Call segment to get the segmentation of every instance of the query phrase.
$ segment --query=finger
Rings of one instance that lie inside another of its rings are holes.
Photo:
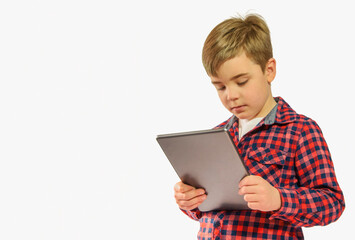
[[[186,210],[190,210],[195,208],[201,204],[207,197],[208,196],[204,194],[204,195],[196,197],[190,200],[186,201],[182,200],[178,201],[177,202],[180,208]]]
[[[253,203],[258,202],[259,202],[259,195],[255,194],[245,194],[244,196],[244,200],[249,203],[250,202],[255,202]]]
[[[193,205],[192,206],[185,209],[183,210],[188,210],[189,211],[194,209],[198,207],[201,203]]]
[[[194,198],[202,195],[206,193],[205,192],[203,189],[193,189],[187,192],[175,192],[175,199],[178,200],[182,200],[186,201],[190,200]]]
[[[260,210],[260,206],[259,202],[248,202],[248,207],[253,210]]]
[[[185,192],[195,189],[194,187],[183,183],[181,180],[180,183],[179,181],[176,185],[175,183],[174,189],[175,191],[180,192]]]
[[[239,184],[239,188],[244,187],[242,186],[247,186],[259,184],[262,178],[259,176],[250,175],[246,177],[241,180]]]
[[[250,194],[254,194],[259,192],[259,185],[252,185],[250,186],[244,186],[239,189],[238,194],[241,195]]]
[[[188,210],[192,210],[196,208],[200,205],[201,205],[203,201],[201,202],[200,202],[196,204],[189,207]]]

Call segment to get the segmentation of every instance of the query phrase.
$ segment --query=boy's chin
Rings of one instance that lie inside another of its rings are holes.
[[[233,113],[233,115],[239,119],[244,120],[249,120],[251,117],[246,114],[237,114]]]

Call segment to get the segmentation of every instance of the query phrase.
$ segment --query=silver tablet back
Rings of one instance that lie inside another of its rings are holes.
[[[239,155],[235,145],[226,129],[215,129],[209,130],[161,135],[157,135],[157,140],[171,164],[174,168],[181,180],[186,184],[191,185],[197,188],[204,188],[207,194],[207,198],[199,207],[199,211],[224,210],[230,210],[249,209],[242,196],[238,195],[238,185],[241,179],[248,174],[243,162]]]

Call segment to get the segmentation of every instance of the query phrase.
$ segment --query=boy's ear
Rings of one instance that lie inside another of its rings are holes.
[[[265,69],[265,75],[267,79],[267,80],[270,84],[274,79],[276,75],[276,60],[274,58],[270,58],[266,64]]]

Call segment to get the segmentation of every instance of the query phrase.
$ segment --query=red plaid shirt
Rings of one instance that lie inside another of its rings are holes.
[[[302,115],[297,114],[281,97],[275,98],[278,103],[272,111],[252,130],[238,140],[238,120],[233,124],[230,131],[239,152],[250,174],[261,176],[279,190],[282,203],[279,211],[265,212],[253,210],[200,212],[197,208],[191,211],[182,211],[192,218],[200,222],[200,229],[198,233],[198,239],[204,240],[213,239],[303,239],[302,227],[308,227],[318,225],[325,225],[335,221],[339,218],[345,207],[344,198],[336,178],[332,161],[328,148],[321,131],[316,122]],[[223,127],[228,121],[216,127]]]

